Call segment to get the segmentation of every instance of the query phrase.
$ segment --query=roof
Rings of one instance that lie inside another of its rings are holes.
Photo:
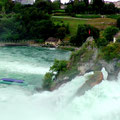
[[[119,32],[113,37],[117,38],[120,37],[120,32]]]
[[[45,41],[48,42],[58,42],[60,40],[58,38],[50,37]]]

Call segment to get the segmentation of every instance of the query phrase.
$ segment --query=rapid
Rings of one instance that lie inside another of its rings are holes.
[[[107,74],[105,70],[102,70],[104,76],[104,80],[98,85],[97,85],[90,90],[86,92],[83,96],[77,96],[73,97],[80,86],[84,84],[87,79],[87,75],[93,74],[93,72],[88,73],[83,76],[79,76],[75,78],[71,81],[63,85],[58,89],[52,92],[45,91],[40,93],[36,92],[31,92],[31,90],[25,88],[20,86],[0,85],[0,120],[120,120],[120,74],[117,81],[107,81],[106,78]],[[32,85],[34,86],[40,84],[43,76],[49,69],[49,68],[53,63],[53,58],[62,59],[68,59],[70,54],[69,52],[63,51],[56,51],[48,49],[40,48],[17,48],[0,48],[0,77],[12,77],[26,80],[30,86]],[[31,51],[34,49],[34,53]]]

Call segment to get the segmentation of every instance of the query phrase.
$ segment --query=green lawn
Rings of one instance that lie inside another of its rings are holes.
[[[77,30],[78,25],[81,24],[85,24],[87,20],[74,19],[68,18],[62,17],[64,18],[52,18],[55,24],[59,23],[60,24],[64,24],[62,23],[67,24],[69,24],[70,28],[70,35],[69,36],[75,35]]]
[[[58,17],[52,17],[52,19],[56,25],[57,23],[62,24],[64,23],[65,24],[69,24],[70,28],[70,35],[67,35],[65,39],[65,40],[69,40],[70,37],[76,34],[78,25],[81,24],[89,24],[101,30],[102,30],[109,26],[114,25],[116,24],[116,20],[115,19],[107,18],[101,18],[87,19],[83,19],[81,18],[79,19],[67,16],[58,16],[60,17],[56,16]]]

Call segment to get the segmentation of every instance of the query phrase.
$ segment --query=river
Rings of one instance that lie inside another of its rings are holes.
[[[20,86],[2,85],[0,87],[0,120],[120,120],[120,76],[118,77],[118,81],[107,81],[106,79],[101,83],[85,93],[85,95],[81,96],[74,96],[79,87],[83,85],[86,80],[88,75],[93,73],[86,73],[84,76],[75,77],[72,81],[67,83],[63,85],[57,90],[50,92],[45,91],[40,93],[36,92],[35,93],[30,90]],[[68,59],[70,54],[71,53],[62,50],[48,49],[44,48],[24,47],[0,47],[0,74],[1,78],[4,77],[24,79],[30,85],[36,86],[37,85],[41,85],[42,79],[44,74],[48,71],[50,66],[53,64],[54,58],[61,59]]]

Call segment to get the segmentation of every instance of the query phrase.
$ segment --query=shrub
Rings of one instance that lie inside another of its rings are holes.
[[[117,26],[120,30],[120,16],[117,20]]]
[[[52,84],[52,80],[53,74],[49,72],[45,74],[43,81],[43,85],[42,85],[44,89],[49,90],[50,90],[50,88]]]
[[[120,17],[119,13],[118,15],[116,14],[112,14],[114,15],[107,15],[107,18],[118,19]]]
[[[105,47],[102,49],[102,57],[107,61],[114,60],[112,59],[116,58],[120,59],[120,43],[111,43],[109,44]]]
[[[120,30],[118,28],[113,26],[111,26],[107,27],[104,31],[103,36],[104,36],[106,40],[111,41],[113,41],[113,36]]]
[[[107,40],[104,38],[98,38],[100,39],[96,39],[95,41],[98,47],[103,47],[107,45],[109,43],[108,40]]]
[[[58,73],[62,71],[66,71],[67,69],[67,65],[68,61],[62,60],[55,60],[53,65],[54,66],[50,67],[50,70],[53,72],[57,72]]]
[[[73,45],[77,46],[81,46],[86,40],[89,36],[93,36],[95,39],[98,38],[99,38],[99,30],[96,28],[86,24],[84,25],[78,25],[78,28],[76,36],[71,37],[70,41]],[[90,30],[90,35],[89,33]]]

